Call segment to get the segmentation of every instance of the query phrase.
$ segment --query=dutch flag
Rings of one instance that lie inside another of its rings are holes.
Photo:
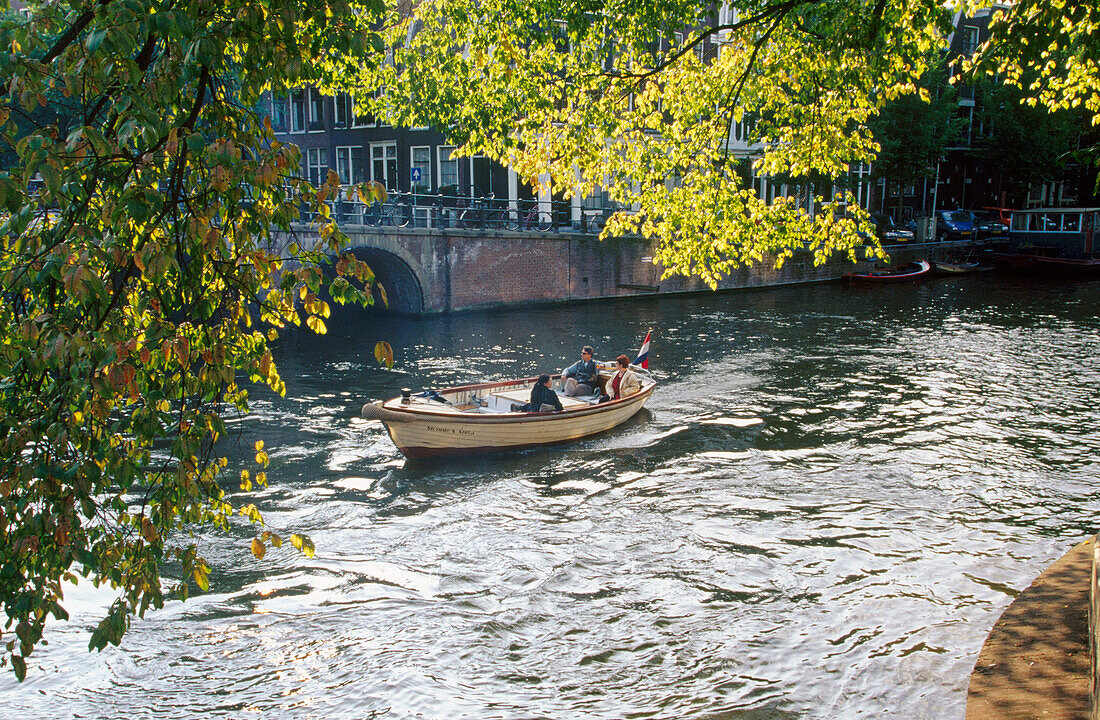
[[[635,359],[632,364],[640,367],[644,369],[648,369],[648,356],[650,340],[652,330],[648,330],[637,357]]]

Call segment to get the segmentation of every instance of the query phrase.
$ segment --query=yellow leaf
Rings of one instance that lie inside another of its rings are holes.
[[[378,294],[382,303],[383,307],[388,308],[388,300],[386,292],[384,287],[379,283],[375,284]]]
[[[141,523],[141,533],[143,537],[147,542],[151,543],[155,542],[158,536],[156,529],[152,522],[147,518],[143,517]]]
[[[383,364],[388,368],[392,368],[394,361],[392,348],[386,341],[380,341],[376,343],[374,351],[375,358],[379,363]]]
[[[252,552],[256,558],[261,559],[263,558],[266,552],[266,547],[262,541],[258,538],[253,538],[251,545]]]
[[[309,558],[313,557],[315,553],[315,546],[309,538],[299,534],[292,534],[290,537],[290,541],[293,547],[299,550]]]
[[[193,576],[194,580],[201,590],[205,592],[209,590],[209,584],[208,569],[200,562],[195,567],[193,571]]]

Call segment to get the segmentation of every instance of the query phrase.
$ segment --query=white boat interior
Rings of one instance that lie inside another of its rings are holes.
[[[420,409],[436,412],[471,413],[483,413],[494,414],[512,412],[512,405],[522,405],[529,402],[533,380],[496,387],[477,386],[433,393],[426,396],[422,393],[412,395],[407,404],[400,401],[402,407],[415,410]],[[582,408],[598,403],[600,394],[574,397],[563,395],[559,387],[554,387],[564,411]]]

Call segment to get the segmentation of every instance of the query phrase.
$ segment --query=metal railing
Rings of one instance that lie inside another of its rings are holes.
[[[610,205],[601,209],[582,207],[578,214],[571,201],[510,200],[492,196],[480,197],[402,193],[394,192],[383,202],[364,203],[357,198],[349,200],[343,197],[328,202],[331,216],[341,224],[377,227],[467,229],[549,232],[576,232],[597,234],[602,231],[608,220],[620,206]],[[302,221],[307,222],[315,220],[315,214],[303,210]]]

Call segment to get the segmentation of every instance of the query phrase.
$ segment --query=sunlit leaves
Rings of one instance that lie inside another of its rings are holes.
[[[323,331],[331,301],[369,303],[373,274],[355,258],[339,259],[346,239],[333,223],[324,225],[324,243],[310,249],[284,243],[282,235],[307,212],[316,217],[340,188],[334,172],[318,188],[299,178],[300,150],[275,141],[270,125],[250,109],[265,89],[282,90],[306,82],[328,87],[381,60],[374,43],[378,3],[341,3],[338,14],[323,0],[178,4],[144,0],[75,3],[33,5],[30,21],[21,16],[0,20],[0,88],[0,150],[7,158],[0,172],[0,557],[0,598],[7,616],[4,661],[21,678],[50,617],[63,618],[61,583],[79,575],[116,593],[116,601],[92,634],[90,648],[119,643],[132,617],[162,606],[165,598],[209,589],[211,569],[193,540],[194,528],[227,530],[232,522],[263,523],[256,505],[237,505],[235,494],[265,486],[268,455],[262,444],[254,449],[259,472],[244,471],[238,486],[227,471],[227,418],[249,412],[249,391],[286,392],[269,346],[288,324]],[[261,543],[282,544],[277,535],[261,535]]]
[[[1020,87],[1026,103],[1043,105],[1051,109],[1080,109],[1090,115],[1093,125],[1100,125],[1100,7],[1090,2],[1051,2],[1047,0],[1025,0],[996,8],[992,14],[991,38],[972,58],[973,68]],[[970,12],[992,4],[972,0],[961,4],[961,9]]]
[[[313,542],[308,537],[297,534],[291,534],[290,539],[291,545],[296,549],[300,551],[309,558],[314,557],[315,549]]]
[[[396,25],[388,35],[396,62],[378,68],[370,81],[385,88],[373,110],[401,124],[444,126],[461,145],[460,155],[484,154],[510,164],[521,177],[544,178],[542,190],[583,195],[600,190],[625,207],[603,233],[637,232],[657,242],[656,258],[669,273],[697,274],[709,282],[743,265],[782,261],[794,252],[812,246],[814,262],[852,253],[866,241],[854,228],[819,216],[832,211],[825,203],[839,196],[831,188],[857,163],[873,163],[877,148],[867,124],[885,100],[914,90],[932,48],[941,46],[950,28],[951,12],[935,0],[891,0],[870,4],[849,0],[773,2],[742,0],[725,4],[729,11],[718,18],[715,6],[701,3],[610,0],[592,6],[550,1],[518,4],[497,0],[437,0],[418,4],[405,24]],[[749,197],[754,176],[788,188],[802,203],[765,202]],[[827,228],[824,238],[808,234]]]
[[[378,341],[375,346],[374,351],[374,356],[377,362],[384,365],[388,368],[392,368],[394,363],[394,357],[393,350],[389,343],[382,341]]]

